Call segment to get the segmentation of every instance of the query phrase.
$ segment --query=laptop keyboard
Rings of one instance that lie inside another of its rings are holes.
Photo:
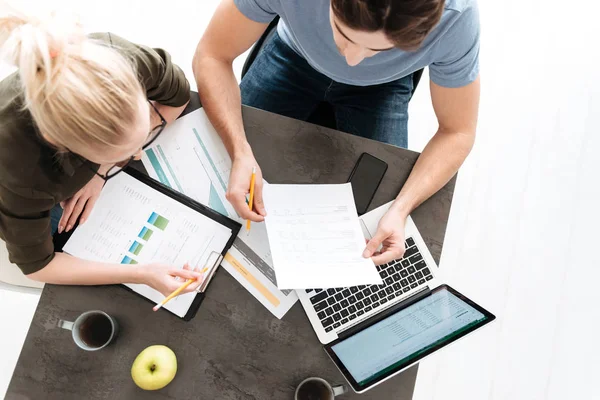
[[[383,281],[383,285],[366,285],[344,288],[316,289],[306,289],[315,310],[325,331],[329,332],[351,322],[358,317],[372,310],[385,306],[389,301],[422,285],[433,278],[430,270],[426,264],[413,238],[409,236],[405,243],[406,249],[404,257],[376,267]]]

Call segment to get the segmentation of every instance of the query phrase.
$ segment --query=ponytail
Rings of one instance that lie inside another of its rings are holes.
[[[140,108],[140,101],[145,101],[142,88],[132,62],[113,48],[104,43],[88,39],[79,23],[53,15],[47,19],[39,19],[25,15],[13,9],[0,12],[0,57],[18,68],[25,108],[29,111],[43,136],[60,150],[70,150],[84,156],[92,150],[101,151],[124,144],[126,130],[135,124]]]

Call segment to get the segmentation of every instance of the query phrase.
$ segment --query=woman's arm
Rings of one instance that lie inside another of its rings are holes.
[[[38,271],[28,275],[29,278],[37,281],[54,284],[72,284],[91,285],[125,283],[142,283],[142,277],[140,272],[140,268],[136,265],[121,265],[96,262],[82,260],[64,253],[56,253],[51,262],[45,267]]]
[[[185,292],[194,291],[200,283],[202,275],[197,270],[192,271],[187,266],[182,269],[162,264],[150,264],[124,265],[89,261],[74,257],[64,253],[56,253],[51,262],[40,270],[26,276],[31,279],[52,284],[75,285],[97,285],[126,283],[135,284],[145,284],[152,287],[163,294],[168,295],[180,286],[184,281],[174,279],[178,277],[185,279],[194,279],[199,280],[187,288]]]

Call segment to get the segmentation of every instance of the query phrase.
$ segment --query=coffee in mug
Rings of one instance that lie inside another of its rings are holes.
[[[298,385],[295,394],[295,400],[332,400],[337,396],[347,392],[347,388],[343,385],[337,385],[332,387],[328,382],[321,378],[312,377],[306,379]]]
[[[58,327],[72,331],[72,337],[76,344],[82,349],[88,351],[94,351],[99,350],[107,346],[116,336],[118,329],[118,325],[115,319],[104,312],[96,310],[97,311],[89,311],[82,314],[73,322],[63,320],[59,320]]]

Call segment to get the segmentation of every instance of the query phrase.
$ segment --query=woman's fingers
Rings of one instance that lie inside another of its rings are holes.
[[[183,293],[187,293],[191,292],[196,291],[198,287],[202,284],[203,280],[204,279],[197,279],[194,283],[190,284],[184,291]]]
[[[83,224],[88,218],[99,196],[93,196],[88,199],[88,200],[83,211],[79,220],[79,224]]]
[[[199,272],[191,271],[188,265],[188,269],[172,269],[168,272],[171,276],[175,277],[179,277],[185,279],[196,279],[202,276]]]
[[[80,197],[73,208],[69,218],[67,222],[67,225],[65,231],[67,232],[71,230],[75,225],[84,208],[85,207],[87,202],[87,198]]]
[[[63,209],[63,213],[59,222],[58,233],[62,233],[66,227],[74,207],[77,201],[78,197],[75,196],[71,198],[62,202],[61,204]]]

